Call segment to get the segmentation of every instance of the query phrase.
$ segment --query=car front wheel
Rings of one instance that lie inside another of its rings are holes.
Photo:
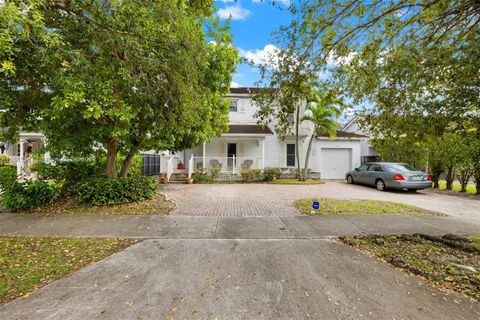
[[[348,175],[347,178],[347,183],[350,184],[354,184],[353,177],[350,175]]]
[[[386,188],[385,185],[384,181],[382,179],[378,179],[375,184],[377,189],[377,190],[381,191],[385,191]]]

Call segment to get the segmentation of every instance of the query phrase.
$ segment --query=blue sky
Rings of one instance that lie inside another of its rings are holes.
[[[215,3],[218,9],[216,13],[220,18],[225,19],[231,18],[231,29],[234,45],[239,49],[240,55],[252,60],[262,59],[268,51],[274,50],[273,41],[271,34],[281,26],[289,23],[290,19],[288,11],[288,0],[277,1],[278,8],[271,5],[269,0],[217,0]],[[237,71],[233,78],[232,86],[253,86],[255,81],[259,81],[260,77],[257,70],[246,64],[242,64],[237,67]]]

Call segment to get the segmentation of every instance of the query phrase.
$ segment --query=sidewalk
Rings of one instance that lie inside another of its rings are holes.
[[[42,217],[31,215],[0,214],[0,235],[17,236],[25,235],[32,236],[108,237],[154,238],[163,239],[318,239],[330,237],[353,235],[382,234],[405,234],[424,233],[433,235],[451,233],[462,235],[480,235],[480,225],[476,224],[463,222],[453,217],[419,217],[396,215],[321,216],[267,217],[214,217],[170,216],[166,217],[154,216],[114,216],[68,215]]]

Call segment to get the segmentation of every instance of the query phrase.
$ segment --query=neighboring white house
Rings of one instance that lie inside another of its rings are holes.
[[[365,131],[361,129],[358,123],[358,118],[354,117],[347,123],[346,123],[342,129],[342,131],[356,134],[362,136],[361,139],[361,161],[362,163],[374,161],[377,161],[379,157],[375,151],[371,143],[370,138]]]
[[[28,132],[20,132],[18,141],[10,142],[4,142],[0,141],[0,154],[4,154],[10,157],[12,164],[17,166],[19,174],[28,168],[29,158],[31,154],[39,151],[43,146],[45,142],[45,137],[42,133]],[[49,156],[50,155],[46,154],[44,159],[48,160]]]
[[[295,150],[295,136],[286,137],[283,141],[274,131],[272,127],[263,127],[257,124],[257,120],[254,116],[256,108],[252,101],[252,94],[255,88],[231,88],[230,93],[225,97],[231,99],[229,118],[229,131],[213,139],[208,143],[204,143],[194,148],[182,151],[177,155],[190,172],[196,169],[218,167],[223,173],[238,173],[243,169],[252,168],[263,169],[268,167],[285,168],[296,168],[297,160]],[[326,136],[321,135],[316,137],[310,156],[309,167],[313,174],[324,179],[343,179],[346,172],[359,166],[361,162],[361,142],[364,136],[353,133],[339,131],[335,139],[331,140]],[[300,142],[299,149],[301,156],[301,166],[303,167],[308,144],[312,131],[312,124],[303,122],[300,128]]]

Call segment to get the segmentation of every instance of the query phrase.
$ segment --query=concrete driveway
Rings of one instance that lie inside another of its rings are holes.
[[[440,194],[426,190],[415,193],[410,193],[402,191],[392,191],[380,192],[373,188],[367,186],[349,185],[342,181],[329,181],[325,184],[319,185],[284,185],[262,184],[242,184],[168,185],[163,191],[177,203],[177,208],[172,214],[196,216],[260,216],[264,217],[275,216],[295,216],[299,214],[291,203],[300,198],[321,197],[344,199],[372,199],[396,201],[417,206],[456,217],[462,220],[480,223],[480,198],[472,199]]]
[[[479,234],[480,230],[480,201],[424,192],[416,194],[400,192],[379,192],[370,188],[333,181],[323,185],[303,186],[258,184],[254,185],[169,185],[163,191],[177,202],[178,207],[170,217],[148,216],[57,216],[46,217],[0,214],[0,234],[10,235],[131,237],[151,238],[35,291],[27,298],[20,298],[0,307],[0,319],[170,319],[255,319],[480,319],[480,305],[456,293],[442,291],[427,284],[419,277],[413,276],[329,238],[336,235],[424,232],[434,234],[455,233]],[[363,198],[395,200],[448,214],[455,217],[365,216],[339,217],[335,216],[315,217],[300,216],[291,204],[294,200],[305,197]]]
[[[421,278],[409,275],[385,263],[372,259],[368,255],[331,240],[244,240],[175,240],[147,240],[34,292],[27,298],[20,298],[0,308],[0,319],[167,319],[198,319],[221,320],[250,319],[254,320],[273,319],[434,319],[480,319],[480,305],[454,293],[447,294],[424,283]]]

